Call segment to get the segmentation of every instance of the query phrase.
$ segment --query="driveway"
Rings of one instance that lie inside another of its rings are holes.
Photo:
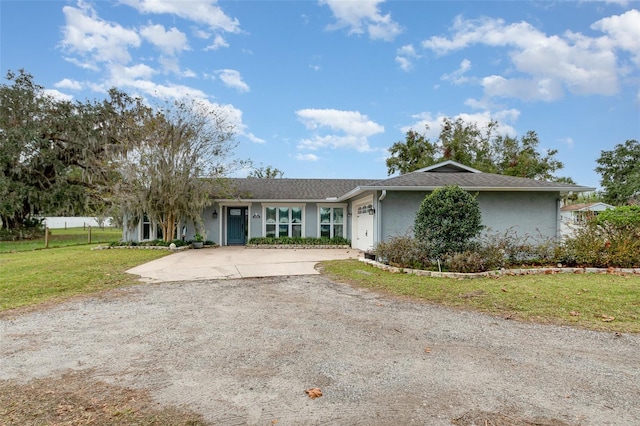
[[[360,256],[359,250],[355,249],[261,249],[242,247],[225,246],[221,247],[181,251],[171,255],[158,259],[128,270],[128,273],[139,275],[144,282],[188,281],[206,279],[229,279],[280,276],[311,275],[319,273],[315,270],[315,266],[319,261],[339,259],[354,259]]]
[[[34,379],[62,380],[68,386],[69,373],[83,377],[83,383],[106,383],[124,391],[130,389],[146,391],[158,407],[177,406],[201,414],[214,425],[452,425],[625,425],[640,425],[640,336],[593,332],[563,327],[529,324],[390,297],[334,282],[319,274],[281,277],[186,281],[128,287],[26,314],[0,319],[0,382],[27,384]],[[304,391],[318,387],[323,396],[311,400]],[[225,251],[210,250],[196,256],[214,256]],[[177,255],[172,259],[184,259],[196,252]]]

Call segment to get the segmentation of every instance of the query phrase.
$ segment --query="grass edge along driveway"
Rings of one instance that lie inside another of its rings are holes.
[[[514,320],[572,326],[600,331],[640,333],[640,275],[616,274],[566,274],[507,276],[495,278],[461,279],[424,277],[408,274],[391,273],[355,260],[323,262],[321,271],[335,281],[351,284],[392,295],[461,309],[472,310]]]
[[[389,294],[461,309],[473,310],[516,320],[574,326],[601,331],[640,333],[640,276],[612,274],[574,274],[511,276],[470,280],[424,277],[386,272],[355,260],[322,262],[322,271],[336,281],[356,285]],[[60,301],[77,295],[88,294],[132,284],[140,284],[136,277],[125,273],[130,268],[171,253],[163,250],[93,250],[87,245],[83,246],[0,254],[0,312],[52,301]]]
[[[94,246],[84,245],[68,247],[0,254],[0,312],[21,307],[53,301],[60,301],[78,295],[93,293],[132,284],[139,284],[136,276],[124,272],[133,267],[169,254],[168,250],[90,250]]]

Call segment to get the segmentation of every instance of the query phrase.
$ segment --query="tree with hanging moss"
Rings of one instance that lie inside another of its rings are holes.
[[[481,221],[481,213],[477,199],[469,193],[455,185],[436,189],[423,200],[416,215],[414,225],[414,236],[423,249],[427,251],[429,257],[434,259],[439,258],[446,254],[460,253],[472,249],[476,239],[483,228]]]

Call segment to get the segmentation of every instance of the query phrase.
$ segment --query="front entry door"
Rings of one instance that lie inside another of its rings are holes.
[[[247,207],[229,207],[227,210],[227,245],[244,245],[246,242],[246,223]]]

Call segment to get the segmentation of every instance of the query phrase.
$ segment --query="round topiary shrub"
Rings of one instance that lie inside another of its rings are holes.
[[[414,227],[414,234],[423,249],[427,252],[429,257],[436,260],[446,254],[460,253],[475,249],[475,241],[482,229],[480,208],[476,198],[456,185],[457,186],[446,186],[435,190],[423,200],[415,218]]]

